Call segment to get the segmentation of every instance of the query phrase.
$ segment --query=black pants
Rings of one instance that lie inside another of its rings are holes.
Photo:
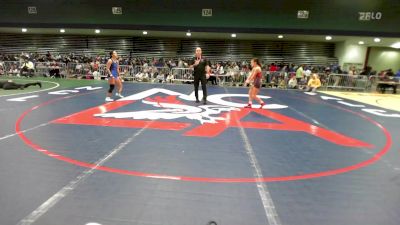
[[[38,85],[38,82],[34,83],[21,84],[17,84],[13,82],[7,82],[3,85],[3,89],[6,90],[10,90],[23,89],[33,85]]]
[[[27,68],[29,67],[24,66],[26,67],[23,67],[20,71],[20,76],[32,77],[34,74],[34,70],[30,69]]]
[[[214,76],[209,76],[211,77],[207,80],[211,81],[211,85],[212,84],[215,85],[213,84],[217,85],[217,78]]]
[[[51,69],[49,72],[50,76],[53,77],[53,76],[57,78],[60,78],[60,70],[58,69]]]
[[[195,74],[194,79],[194,86],[196,99],[198,100],[198,94],[199,84],[201,80],[201,82],[203,93],[203,99],[206,100],[207,96],[207,88],[206,86],[207,80],[205,75],[201,76],[196,76]]]
[[[387,87],[388,88],[392,88],[393,90],[393,94],[396,94],[397,92],[397,84],[378,84],[377,89],[379,89],[381,93],[385,93]]]

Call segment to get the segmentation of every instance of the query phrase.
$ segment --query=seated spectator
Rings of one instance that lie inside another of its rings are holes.
[[[395,75],[395,77],[400,78],[400,68]]]
[[[389,70],[383,71],[382,71],[380,76],[379,77],[378,85],[377,86],[377,90],[379,90],[383,95],[385,92],[387,87],[388,88],[392,88],[393,92],[393,94],[396,94],[397,92],[397,83],[395,79],[394,78],[394,74],[390,68]]]
[[[136,81],[143,82],[147,82],[149,80],[149,76],[147,72],[140,72],[134,77],[138,80]]]
[[[302,90],[305,89],[308,83],[307,80],[308,79],[304,76],[305,77],[300,78],[300,81],[298,81],[298,88]],[[296,79],[298,79],[297,77]]]
[[[65,78],[67,77],[67,72],[64,70],[63,69],[60,73],[60,77]]]
[[[93,78],[96,80],[101,80],[101,77],[99,72],[98,69],[95,68],[93,73],[92,74]]]
[[[397,73],[394,75],[394,79],[396,82],[400,82],[400,68]]]
[[[5,75],[5,72],[3,66],[4,65],[0,65],[0,75]]]
[[[278,88],[286,89],[286,83],[285,79],[280,79]]]
[[[268,87],[275,88],[279,87],[278,86],[278,82],[275,76],[273,76],[271,80],[268,84]]]
[[[77,63],[75,67],[76,72],[79,73],[81,72],[83,66],[82,65],[82,64]]]
[[[224,78],[223,77],[219,77],[219,76],[223,76],[225,73],[224,67],[223,67],[221,63],[217,63],[217,67],[215,73],[217,75],[216,77],[220,83],[221,80],[222,82]]]
[[[19,70],[18,70],[16,65],[14,63],[10,68],[8,72],[8,74],[13,75],[19,75]]]
[[[210,75],[208,79],[209,82],[210,80],[212,85],[217,85],[217,76],[216,78],[215,73],[214,73],[210,74]]]
[[[60,74],[60,68],[58,64],[54,61],[50,64],[49,71],[50,78],[51,77],[59,78],[61,77]]]
[[[89,70],[84,78],[85,79],[94,79],[93,73],[90,71]]]
[[[296,89],[297,87],[297,80],[295,76],[292,76],[288,83],[288,87],[291,89]]]
[[[316,92],[317,88],[319,88],[321,85],[321,83],[317,74],[312,74],[312,75],[309,81],[308,82],[306,90],[306,92],[313,91],[311,92]]]
[[[306,75],[307,80],[309,80],[312,73],[312,72],[308,67],[304,72],[305,77]]]
[[[392,69],[388,69],[386,73],[386,77],[387,76],[391,78],[394,77],[394,73]]]
[[[168,83],[172,83],[174,79],[174,77],[172,73],[168,74],[168,75],[166,79],[166,80]]]
[[[34,75],[34,66],[33,62],[29,61],[26,59],[22,65],[21,64],[20,76],[24,76],[31,77]]]
[[[156,77],[155,81],[159,83],[163,83],[164,81],[164,75],[160,73],[156,76]]]

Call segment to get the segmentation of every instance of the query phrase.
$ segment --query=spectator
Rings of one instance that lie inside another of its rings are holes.
[[[217,66],[216,71],[217,75],[223,75],[225,73],[224,68],[221,64],[222,63],[217,63]]]
[[[348,72],[349,77],[348,81],[349,83],[347,84],[351,87],[357,86],[356,85],[357,73],[355,66],[351,66]]]
[[[384,94],[386,90],[386,88],[392,88],[393,90],[393,94],[396,94],[397,92],[397,83],[395,83],[395,79],[393,77],[394,75],[391,69],[387,70],[380,73],[379,80],[377,87],[377,90],[380,90],[382,94]]]
[[[284,89],[286,89],[286,83],[285,79],[282,78],[281,80],[280,78],[279,85],[278,87]]]
[[[19,74],[19,70],[18,70],[16,65],[14,64],[12,64],[8,72],[8,74],[14,75],[18,75]]]
[[[20,76],[24,76],[31,77],[34,75],[34,66],[33,62],[32,62],[27,59],[23,62],[23,63],[21,67],[19,68],[21,68],[20,72]]]
[[[60,76],[60,68],[54,60],[50,65],[50,68],[49,73],[50,77],[52,77],[59,78]]]
[[[304,77],[304,72],[303,68],[306,66],[303,64],[298,67],[300,68],[297,68],[296,73],[296,75],[297,83],[301,83],[300,82]]]
[[[173,83],[174,77],[172,73],[168,74],[168,75],[166,79],[167,82],[169,83]]]
[[[5,73],[4,68],[2,64],[0,64],[0,75],[5,75]]]
[[[314,73],[315,74],[312,74],[311,78],[308,82],[306,90],[306,92],[313,91],[311,92],[316,92],[317,88],[319,88],[321,85],[320,79],[319,79],[318,75]]]
[[[359,74],[361,75],[365,75],[370,76],[371,75],[372,67],[368,66],[365,66],[361,73]]]
[[[275,76],[273,76],[271,80],[268,84],[268,87],[275,88],[279,87],[278,86],[278,82]]]
[[[297,87],[297,80],[295,76],[292,76],[289,81],[288,83],[288,87],[291,89],[296,89]]]
[[[160,73],[156,76],[156,80],[155,78],[156,82],[158,81],[158,83],[163,83],[164,81],[164,75]]]
[[[400,82],[400,68],[395,75],[395,80],[398,82]]]
[[[354,76],[358,74],[357,73],[355,66],[351,66],[348,73],[350,76]]]
[[[178,68],[183,68],[184,66],[184,64],[182,60],[180,59],[179,58],[178,64]]]
[[[278,69],[277,65],[274,63],[272,63],[269,69],[270,72],[276,72]]]
[[[289,72],[291,72],[295,73],[297,69],[295,64],[291,64],[289,70]]]
[[[47,50],[46,56],[48,61],[49,61],[53,60],[53,58],[50,52],[48,51]]]
[[[394,74],[392,69],[388,69],[386,73],[387,76],[390,77],[394,77]]]
[[[93,78],[96,80],[101,80],[101,76],[98,70],[99,69],[94,69],[94,70],[92,74]]]
[[[208,77],[208,81],[210,81],[212,85],[217,85],[217,76],[216,78],[215,73],[211,73],[209,79]]]
[[[312,73],[310,69],[308,67],[304,72],[305,77],[306,75],[307,80],[309,80]]]

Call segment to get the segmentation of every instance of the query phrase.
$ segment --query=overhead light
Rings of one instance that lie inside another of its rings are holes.
[[[101,30],[97,29],[96,28],[95,33],[99,34],[97,33],[100,33],[100,31]]]
[[[278,38],[281,39],[285,36],[282,35],[278,35]]]
[[[358,44],[360,45],[364,45],[365,44],[364,41],[359,41]]]
[[[332,40],[332,37],[330,36],[326,36],[325,39],[328,40]]]
[[[149,33],[147,31],[143,31],[143,35],[147,35]]]
[[[393,48],[400,49],[400,42],[399,42],[392,44],[391,47]]]
[[[232,33],[231,36],[232,38],[236,38],[237,35],[234,33]]]
[[[374,42],[378,43],[382,41],[381,40],[380,38],[374,38]]]
[[[26,28],[22,28],[22,32],[27,32],[27,29]]]
[[[186,36],[190,37],[192,35],[190,34],[192,33],[188,32],[187,31]]]
[[[65,33],[65,29],[60,29],[60,33]]]

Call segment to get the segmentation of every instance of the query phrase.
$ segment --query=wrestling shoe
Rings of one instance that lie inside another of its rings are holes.
[[[124,98],[124,96],[119,93],[116,93],[116,96],[122,98]]]
[[[244,106],[244,108],[252,108],[252,104],[247,104],[249,105]]]

